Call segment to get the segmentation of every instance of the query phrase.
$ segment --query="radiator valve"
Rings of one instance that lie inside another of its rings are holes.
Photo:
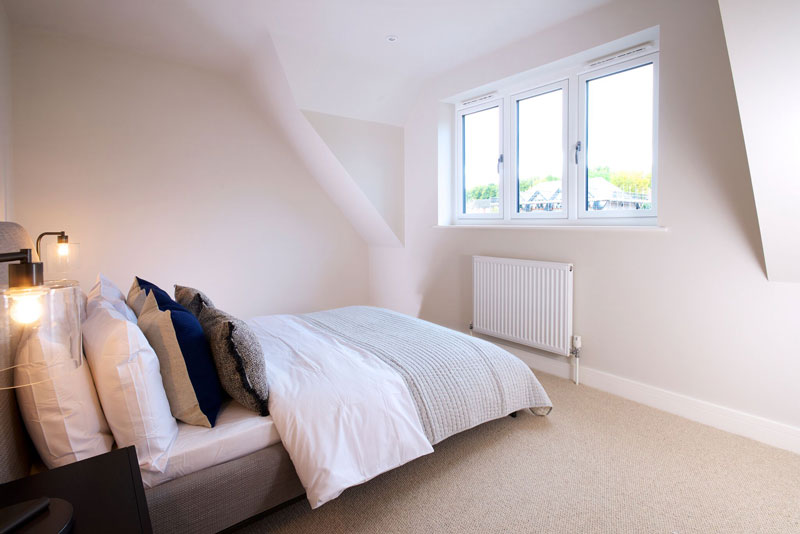
[[[576,358],[579,358],[580,352],[582,345],[582,341],[581,336],[576,335],[572,337],[572,348],[569,354]]]
[[[580,352],[582,344],[581,336],[572,336],[572,347],[569,354],[575,358],[574,367],[574,380],[576,385],[580,385]]]

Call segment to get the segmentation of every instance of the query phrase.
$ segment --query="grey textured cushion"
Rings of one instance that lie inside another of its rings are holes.
[[[175,300],[181,305],[186,308],[196,317],[198,317],[204,305],[210,308],[214,308],[215,306],[208,296],[202,292],[194,288],[177,285],[174,286],[174,292]]]
[[[268,400],[269,390],[262,347],[254,333],[246,323],[216,308],[202,305],[198,318],[209,342],[222,386],[229,395],[244,406],[264,416],[268,415]]]

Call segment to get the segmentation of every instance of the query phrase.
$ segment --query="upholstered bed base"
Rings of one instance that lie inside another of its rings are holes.
[[[211,467],[170,481],[145,491],[152,524],[155,533],[211,533],[220,531],[299,496],[303,495],[304,491],[286,450],[279,443],[244,457]]]
[[[20,478],[28,474],[36,454],[24,428],[18,408],[14,390],[0,390],[0,483]],[[16,252],[23,248],[34,249],[33,243],[25,229],[16,223],[0,221],[0,253]],[[12,332],[0,331],[0,370],[13,366],[16,352],[16,335]],[[0,387],[9,387],[13,385],[13,372],[0,373]],[[0,286],[8,286],[8,277],[6,264],[0,264]]]

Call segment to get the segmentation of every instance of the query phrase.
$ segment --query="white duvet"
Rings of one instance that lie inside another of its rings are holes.
[[[270,390],[269,403],[270,413],[283,443],[291,458],[313,509],[340,495],[347,488],[367,481],[378,475],[434,451],[421,426],[414,402],[402,377],[379,359],[356,347],[314,328],[295,316],[281,315],[253,318],[249,323],[261,342],[268,365]]]

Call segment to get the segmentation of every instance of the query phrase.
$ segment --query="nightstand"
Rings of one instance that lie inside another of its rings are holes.
[[[116,534],[139,533],[152,533],[152,529],[135,449],[131,446],[21,479],[0,485],[0,507],[39,497],[56,497],[68,501],[74,508],[72,533],[77,534],[111,532]],[[29,532],[24,526],[19,532]]]

